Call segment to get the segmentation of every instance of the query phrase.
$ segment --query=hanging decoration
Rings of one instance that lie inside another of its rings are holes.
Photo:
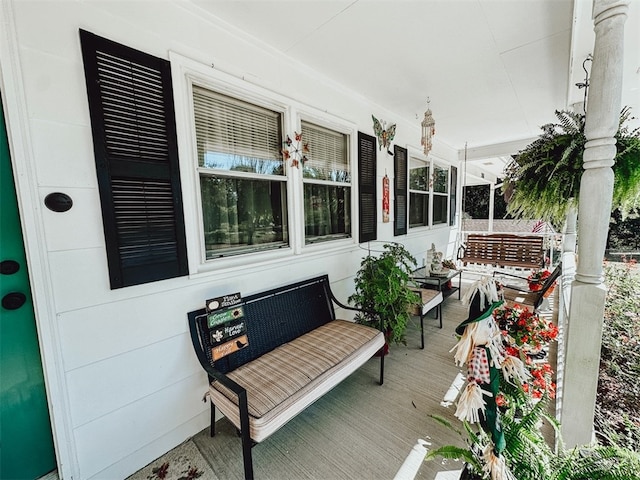
[[[390,183],[389,178],[386,173],[383,179],[383,185],[382,208],[382,217],[383,223],[389,223],[390,201]]]
[[[291,158],[291,166],[299,168],[300,163],[304,164],[308,159],[306,155],[310,152],[308,143],[302,143],[302,133],[294,132],[294,136],[295,140],[292,140],[288,134],[286,140],[284,143],[285,147],[281,150],[285,163]]]
[[[378,139],[379,145],[379,149],[385,148],[389,155],[393,155],[389,148],[395,136],[396,130],[396,124],[393,124],[386,128],[386,122],[382,121],[383,122],[379,121],[376,117],[372,115],[374,132]]]
[[[432,148],[432,138],[435,134],[435,121],[432,115],[431,108],[430,110],[429,105],[430,101],[428,97],[427,102],[427,110],[425,111],[424,118],[421,124],[422,130],[421,144],[423,147],[423,151],[425,155],[428,155]]]

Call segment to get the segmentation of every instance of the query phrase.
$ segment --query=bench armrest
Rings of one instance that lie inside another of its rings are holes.
[[[351,306],[344,304],[337,299],[331,290],[329,290],[329,294],[333,302],[340,307],[344,309],[366,314],[378,316],[380,319],[379,330],[384,332],[384,323],[382,318],[380,318],[377,312]]]
[[[223,373],[217,370],[210,364],[201,344],[196,317],[189,318],[189,327],[192,343],[197,357],[201,365],[208,375],[210,385],[213,379],[219,382],[237,395],[240,421],[240,431],[242,437],[245,473],[246,478],[253,478],[253,469],[251,459],[251,442],[249,418],[247,393],[246,389]],[[212,416],[212,426],[214,421]]]

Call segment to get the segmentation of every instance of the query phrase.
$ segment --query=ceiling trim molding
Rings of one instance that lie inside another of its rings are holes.
[[[467,147],[466,152],[466,160],[479,160],[489,158],[510,156],[515,154],[526,147],[538,137],[531,137],[528,138],[501,143],[476,147]],[[465,150],[463,149],[458,150],[458,158],[462,163],[465,159]]]

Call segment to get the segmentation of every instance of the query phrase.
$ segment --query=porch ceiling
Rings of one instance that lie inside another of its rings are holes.
[[[468,159],[489,175],[499,175],[509,154],[515,153],[539,134],[541,125],[555,120],[554,111],[582,100],[584,92],[574,85],[584,80],[583,61],[592,50],[594,36],[590,0],[421,0],[298,0],[190,0],[205,10],[324,75],[360,93],[398,117],[383,119],[390,122],[401,118],[419,125],[429,96],[436,124],[436,139],[462,152],[468,144]],[[626,40],[623,104],[632,106],[635,114],[640,115],[640,3],[631,2],[625,29]]]

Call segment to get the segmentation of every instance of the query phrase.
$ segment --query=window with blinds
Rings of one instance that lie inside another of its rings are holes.
[[[199,167],[215,169],[252,171],[258,173],[284,175],[283,161],[281,152],[282,138],[282,119],[280,113],[199,87],[194,85],[193,91],[198,162]]]
[[[309,145],[309,151],[306,155],[307,160],[302,167],[303,171],[303,185],[305,229],[305,243],[311,243],[349,237],[351,233],[351,176],[349,158],[349,138],[346,134],[304,121],[301,121],[302,140]]]
[[[97,36],[80,29],[81,42],[89,106],[111,288],[119,288],[188,274],[184,224],[173,105],[172,85],[169,62]]]
[[[199,171],[205,256],[207,260],[215,258],[288,246],[287,193],[285,165],[281,155],[282,141],[282,114],[278,112],[212,91],[202,87],[193,86],[193,99],[197,153],[197,167]]]

